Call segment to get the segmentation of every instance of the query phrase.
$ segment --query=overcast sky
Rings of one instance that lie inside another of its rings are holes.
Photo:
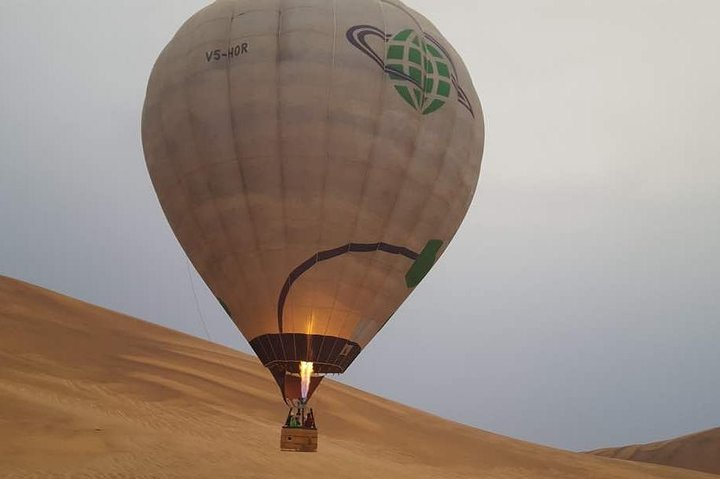
[[[662,439],[720,425],[720,54],[720,3],[716,0],[406,0],[432,20],[466,60],[485,109],[487,145],[477,196],[459,233],[439,264],[344,376],[343,382],[480,428],[539,443],[577,450]],[[191,288],[192,277],[211,339],[247,352],[251,350],[187,262],[160,209],[145,166],[140,140],[140,116],[148,75],[159,52],[183,21],[207,2],[200,0],[80,0],[56,1],[0,0],[0,272],[204,338],[205,334]]]

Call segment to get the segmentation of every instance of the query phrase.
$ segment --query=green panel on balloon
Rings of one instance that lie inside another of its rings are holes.
[[[426,245],[420,254],[406,274],[405,276],[407,288],[413,288],[420,284],[420,283],[429,272],[433,266],[437,258],[437,255],[443,244],[443,240],[430,240]]]

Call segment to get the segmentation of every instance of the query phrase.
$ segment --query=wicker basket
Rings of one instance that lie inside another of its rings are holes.
[[[282,451],[297,452],[316,452],[318,443],[318,433],[317,429],[303,428],[298,428],[282,427],[281,431],[280,446]]]

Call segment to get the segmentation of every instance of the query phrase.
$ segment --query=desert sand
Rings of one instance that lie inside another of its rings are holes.
[[[50,477],[105,478],[370,478],[374,479],[431,478],[712,478],[716,476],[662,466],[610,459],[538,446],[451,422],[331,381],[323,382],[314,399],[320,431],[320,451],[315,454],[283,453],[279,451],[279,425],[287,412],[268,373],[254,357],[0,276],[0,478]]]
[[[589,452],[599,456],[659,464],[696,470],[720,475],[720,428],[715,428],[710,430],[684,436],[669,440],[641,445],[634,445],[616,448],[608,448]]]

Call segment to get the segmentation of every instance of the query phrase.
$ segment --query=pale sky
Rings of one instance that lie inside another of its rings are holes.
[[[576,450],[658,440],[720,425],[720,133],[720,3],[715,0],[406,0],[433,21],[464,58],[484,106],[488,139],[478,193],[459,234],[433,271],[343,377],[342,382],[484,429],[539,443]],[[246,352],[252,351],[187,262],[160,209],[145,166],[140,139],[140,116],[148,75],[159,52],[183,21],[207,3],[199,0],[80,0],[56,1],[0,0],[0,272],[200,337],[205,336],[189,280],[192,276],[211,339]]]

